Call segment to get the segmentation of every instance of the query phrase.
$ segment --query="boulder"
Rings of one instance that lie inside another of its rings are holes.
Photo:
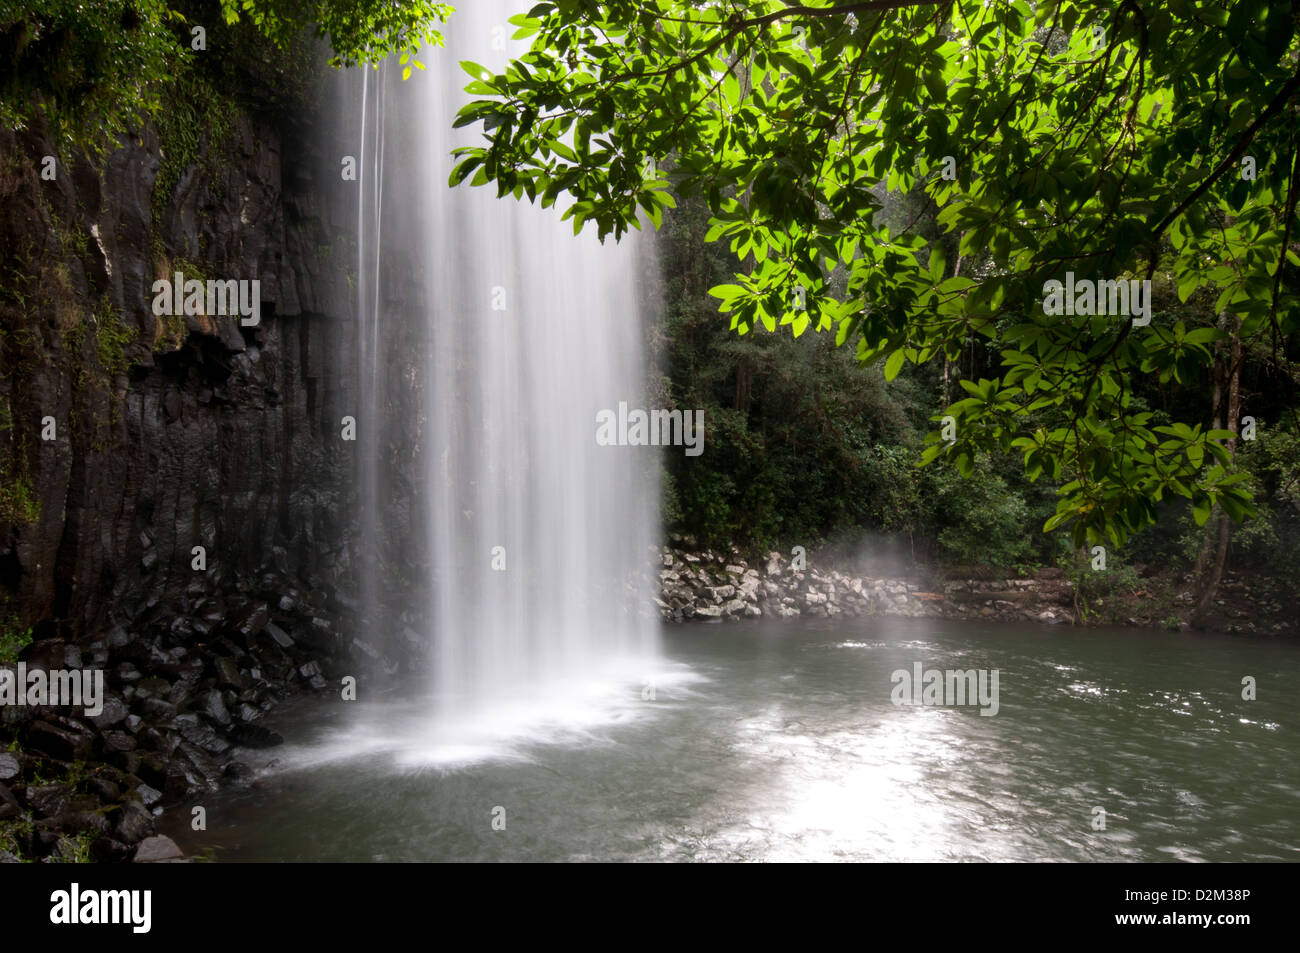
[[[4,820],[21,817],[24,812],[21,804],[5,784],[0,783],[0,820]]]
[[[218,726],[227,727],[232,723],[232,718],[226,706],[220,691],[213,689],[208,692],[204,698],[202,712],[208,719]]]
[[[93,747],[94,736],[87,732],[74,730],[70,728],[53,724],[47,721],[36,721],[28,728],[26,744],[29,749],[63,761],[75,761],[88,759]]]
[[[236,610],[227,618],[224,629],[230,636],[238,636],[247,645],[251,645],[254,638],[264,630],[270,619],[268,608],[266,602],[254,601]]]
[[[65,810],[72,795],[72,788],[65,784],[47,784],[30,786],[26,789],[25,798],[28,805],[38,816],[51,817],[60,814]]]
[[[179,847],[169,838],[163,835],[153,835],[143,840],[138,846],[133,857],[133,862],[142,863],[178,862],[186,860]]]
[[[99,715],[93,716],[89,719],[95,727],[102,730],[113,726],[125,720],[128,714],[128,709],[126,704],[120,696],[112,694],[106,694],[103,700],[102,711]]]

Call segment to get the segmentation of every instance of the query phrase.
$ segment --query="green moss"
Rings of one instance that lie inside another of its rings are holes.
[[[11,478],[0,468],[0,523],[21,524],[34,524],[40,519],[40,503],[30,482],[26,476],[20,475]],[[6,635],[0,631],[0,657],[3,656],[3,641]]]
[[[197,262],[185,257],[177,257],[173,263],[174,270],[181,272],[185,275],[186,280],[195,279],[201,282],[205,282],[214,276],[209,274],[206,267]]]
[[[80,322],[63,332],[63,346],[77,363],[74,382],[77,387],[85,386],[93,377],[109,385],[114,376],[124,372],[131,366],[124,349],[138,337],[136,329],[122,320],[105,293],[95,313],[93,326],[87,322]],[[92,355],[86,352],[85,347],[88,335],[93,337],[93,355],[98,372],[92,376],[90,364]]]
[[[185,341],[188,331],[184,315],[178,314],[167,314],[156,317],[162,324],[164,333],[155,336],[153,347],[154,353],[163,353],[175,350]],[[209,276],[205,267],[188,258],[178,257],[170,262],[170,270],[182,272],[187,280],[192,279],[206,282]]]
[[[11,266],[6,271],[3,278],[0,282],[0,299],[7,299],[11,301],[21,310],[25,312],[28,310],[30,295],[23,290],[32,282],[32,276],[16,267]]]
[[[162,353],[177,349],[184,342],[187,332],[184,317],[179,315],[164,315],[159,318],[163,325],[164,333],[155,340],[153,349],[155,353]]]
[[[188,69],[172,80],[165,95],[169,107],[156,118],[162,162],[151,193],[151,213],[153,232],[153,250],[156,258],[166,261],[167,255],[161,237],[162,219],[184,171],[203,161],[206,180],[216,181],[224,144],[229,136],[236,110],[234,101],[214,88],[197,70]],[[203,149],[205,136],[208,148]]]
[[[129,368],[130,363],[125,354],[125,348],[136,340],[136,328],[129,325],[120,318],[105,296],[97,316],[97,354],[100,366],[110,377],[123,373]]]
[[[58,244],[64,258],[81,258],[87,255],[90,248],[88,232],[65,222],[57,212],[44,201],[42,192],[38,191],[36,195],[43,205],[51,221],[51,233]],[[63,268],[66,277],[66,265],[60,262],[59,267]]]
[[[35,823],[30,813],[26,813],[20,817],[0,822],[0,852],[5,852],[21,857],[20,838],[24,839],[33,833],[35,829]]]
[[[32,641],[32,629],[22,627],[17,616],[11,613],[0,624],[0,662],[11,662],[17,659],[18,653]]]
[[[71,836],[64,837],[60,843],[59,849],[56,854],[61,862],[68,863],[89,863],[93,862],[90,851],[91,845],[99,833],[93,830],[87,830]]]

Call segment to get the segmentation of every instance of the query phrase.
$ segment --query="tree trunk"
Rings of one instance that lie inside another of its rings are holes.
[[[951,400],[951,382],[953,375],[951,364],[945,347],[944,353],[941,379],[942,399],[942,405],[946,410]],[[957,258],[953,272],[953,277],[960,276],[961,269],[964,258],[959,254]],[[963,236],[959,236],[958,247]]]
[[[1206,625],[1226,564],[1233,523],[1221,507],[1216,506],[1208,521],[1196,567],[1198,599],[1192,615],[1192,624],[1200,629]],[[1226,363],[1222,359],[1222,348],[1216,349],[1214,395],[1215,407],[1213,429],[1228,429],[1235,435],[1226,442],[1229,453],[1235,454],[1240,421],[1240,371],[1242,348],[1240,332],[1241,321],[1238,315],[1234,320],[1231,331],[1230,354]],[[1222,397],[1223,383],[1227,389],[1226,428],[1222,413]],[[1227,312],[1220,315],[1220,327],[1227,327]]]

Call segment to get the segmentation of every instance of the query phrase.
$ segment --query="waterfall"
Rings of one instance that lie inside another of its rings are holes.
[[[581,708],[588,693],[619,684],[639,693],[653,663],[658,631],[647,572],[658,535],[656,462],[645,447],[597,446],[596,415],[625,401],[645,406],[645,326],[638,291],[649,253],[634,237],[601,245],[593,234],[574,235],[561,210],[495,196],[495,188],[448,187],[453,147],[484,142],[477,127],[451,128],[470,78],[458,64],[467,59],[497,70],[528,46],[511,40],[513,3],[479,2],[457,11],[445,27],[446,49],[421,51],[427,70],[401,82],[394,62],[367,74],[363,94],[358,254],[359,352],[363,374],[358,444],[365,615],[374,625],[383,615],[378,537],[382,528],[418,534],[425,565],[409,568],[431,650],[425,725],[434,744],[458,745],[489,730],[530,730],[559,710]],[[390,419],[394,372],[410,365],[418,448],[394,447],[401,431]],[[388,470],[408,448],[416,475],[410,513],[389,513]],[[395,341],[421,341],[422,356],[404,364]],[[411,289],[390,287],[390,277],[406,270]]]

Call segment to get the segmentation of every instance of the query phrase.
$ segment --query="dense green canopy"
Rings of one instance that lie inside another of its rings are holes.
[[[197,55],[231,56],[232,46],[209,45],[208,36],[220,29],[248,25],[254,35],[284,50],[303,36],[323,37],[330,44],[332,65],[378,64],[392,54],[423,69],[415,55],[424,47],[442,45],[437,25],[452,11],[448,4],[423,0],[208,0],[98,0],[89,4],[78,0],[0,0],[0,124],[22,129],[39,113],[65,141],[95,152],[115,145],[117,136],[134,130],[166,104],[168,85]]]
[[[476,96],[458,122],[481,122],[489,143],[466,150],[453,176],[552,205],[566,193],[575,200],[564,215],[619,237],[644,214],[657,224],[673,193],[706,198],[714,237],[728,238],[740,264],[734,281],[712,289],[740,334],[758,328],[833,331],[865,360],[883,358],[890,379],[907,363],[953,358],[972,334],[986,336],[1002,356],[999,377],[959,382],[968,394],[938,413],[956,426],[933,432],[926,459],[947,455],[966,473],[980,449],[1018,449],[1029,475],[1060,481],[1058,512],[1046,526],[1072,525],[1075,541],[1123,538],[1155,518],[1155,504],[1167,493],[1189,497],[1202,523],[1216,503],[1238,520],[1253,507],[1230,458],[1238,422],[1207,431],[1197,419],[1157,426],[1131,395],[1138,379],[1185,382],[1205,372],[1222,340],[1272,345],[1272,362],[1286,361],[1280,343],[1300,328],[1294,282],[1298,161],[1299,11],[1263,0],[1087,2],[872,0],[861,2],[555,0],[514,19],[521,37],[535,37],[531,51],[499,74],[465,62]],[[913,227],[882,224],[882,187],[926,194],[945,239],[927,242]],[[1190,328],[1180,303],[1208,294],[1212,319]],[[1061,308],[1054,283],[1090,291]]]

